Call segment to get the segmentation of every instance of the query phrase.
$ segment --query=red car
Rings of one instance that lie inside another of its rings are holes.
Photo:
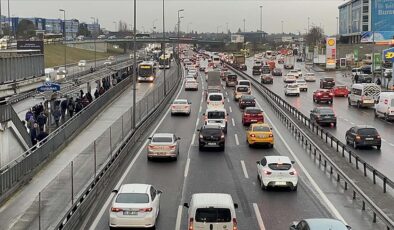
[[[327,102],[332,104],[333,102],[333,96],[335,95],[328,90],[322,89],[317,89],[313,94],[313,101],[317,103],[323,102]]]
[[[252,124],[250,123],[264,122],[264,120],[263,111],[260,109],[256,107],[246,107],[242,115],[242,124],[245,126]]]
[[[347,97],[349,93],[349,90],[347,86],[341,85],[337,85],[339,86],[333,86],[335,87],[330,90],[330,91],[333,95],[333,96],[337,97],[338,96]]]

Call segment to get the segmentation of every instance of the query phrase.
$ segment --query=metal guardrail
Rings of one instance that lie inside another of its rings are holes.
[[[67,211],[54,229],[68,229],[72,230],[80,227],[81,222],[85,221],[85,217],[92,209],[92,205],[96,204],[96,200],[100,196],[99,193],[106,195],[109,195],[104,193],[114,173],[118,172],[120,165],[124,164],[124,160],[128,155],[133,154],[130,150],[138,143],[141,136],[145,134],[147,129],[155,122],[157,118],[163,111],[172,98],[182,81],[178,78],[174,78],[174,81],[168,82],[169,90],[166,96],[164,92],[163,84],[156,90],[161,94],[154,97],[157,102],[155,106],[150,109],[148,114],[144,117],[140,117],[141,120],[138,123],[135,129],[130,130],[129,134],[122,142],[115,151],[114,154],[109,154],[110,157],[107,162],[103,167],[85,188],[84,190]],[[138,103],[137,107],[140,105],[146,106],[142,103]]]
[[[29,180],[39,167],[51,157],[55,156],[59,149],[65,146],[79,131],[84,129],[95,117],[100,112],[116,97],[122,93],[131,82],[130,78],[127,78],[111,88],[98,98],[91,103],[81,111],[68,120],[53,132],[45,139],[40,144],[40,148],[35,146],[27,151],[15,160],[0,169],[0,203],[10,195],[15,190],[25,182]]]
[[[15,126],[26,143],[29,147],[29,149],[32,145],[31,139],[29,133],[28,133],[26,128],[22,123],[14,109],[9,105],[0,105],[0,123],[9,121],[13,121],[12,122]]]
[[[263,85],[258,81],[247,74],[236,69],[229,65],[227,65],[228,67],[239,75],[251,81],[253,85],[257,88],[262,95],[269,103],[280,118],[302,142],[309,151],[318,157],[319,163],[324,162],[323,165],[325,169],[330,168],[329,172],[332,176],[335,170],[337,173],[337,182],[344,181],[345,190],[349,190],[349,186],[353,191],[353,200],[357,197],[362,198],[362,210],[365,210],[366,203],[373,213],[373,222],[376,222],[376,217],[378,216],[386,226],[388,230],[390,229],[394,229],[394,221],[365,194],[347,174],[321,149],[303,129],[305,129],[305,126],[318,136],[344,158],[348,156],[347,161],[358,170],[361,169],[365,177],[369,176],[367,175],[368,170],[372,176],[374,185],[376,182],[376,176],[382,180],[383,188],[382,192],[386,193],[386,186],[388,185],[393,188],[393,182],[377,170],[363,160],[354,153],[344,144],[327,131],[316,124],[310,121],[311,120],[279,96]],[[294,118],[304,126],[304,127],[300,127],[297,122],[293,121]],[[292,118],[285,112],[287,111],[293,118]]]

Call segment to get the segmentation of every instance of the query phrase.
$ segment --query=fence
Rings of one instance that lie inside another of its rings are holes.
[[[134,132],[133,123],[133,106],[120,117],[102,134],[91,144],[84,148],[81,152],[70,164],[66,166],[56,178],[42,190],[25,214],[15,226],[18,228],[39,229],[53,229],[57,224],[61,223],[64,217],[60,215],[71,209],[75,211],[72,207],[81,203],[80,199],[86,198],[85,192],[91,192],[91,188],[98,180],[93,180],[104,173],[101,172],[109,167],[107,165],[113,163],[118,156],[120,151],[115,151],[120,149],[125,140],[131,137],[135,143],[138,138],[153,121],[152,119],[148,123],[145,119],[152,118],[151,114],[157,111],[158,107],[166,103],[162,102],[171,96],[164,94],[164,83],[160,85],[139,101],[136,105],[135,110],[138,133]],[[175,88],[181,82],[174,76],[167,77],[167,89],[173,93]],[[140,127],[144,124],[144,128]]]
[[[20,185],[29,180],[37,169],[49,158],[55,156],[57,152],[65,146],[79,131],[84,129],[95,117],[100,111],[106,107],[110,102],[124,91],[131,83],[131,79],[127,78],[106,92],[87,106],[82,111],[75,115],[65,123],[53,132],[47,137],[39,148],[32,148],[8,165],[0,169],[0,202],[5,199],[17,189]]]
[[[252,81],[252,83],[267,100],[279,117],[302,143],[318,160],[323,166],[325,170],[329,169],[330,175],[334,175],[334,170],[338,176],[336,178],[337,182],[343,181],[344,183],[345,190],[352,189],[353,199],[357,197],[361,198],[362,206],[362,210],[365,210],[367,204],[372,211],[373,215],[373,222],[376,222],[376,218],[378,215],[388,229],[394,229],[394,221],[390,218],[390,214],[385,214],[390,211],[388,209],[384,209],[384,211],[379,207],[359,187],[353,179],[349,178],[347,174],[340,167],[322,149],[323,147],[315,143],[305,129],[305,126],[319,137],[339,154],[344,158],[357,170],[362,170],[364,177],[372,176],[373,184],[376,184],[376,178],[382,179],[381,183],[383,188],[381,191],[386,194],[388,185],[393,189],[394,183],[380,172],[367,163],[350,150],[349,147],[341,142],[326,130],[317,125],[313,122],[301,112],[287,102],[278,95],[259,83],[258,81],[244,73],[236,70],[231,67],[229,67],[240,75]],[[296,122],[292,120],[287,113],[296,118]],[[392,198],[388,196],[387,202],[392,203]],[[304,126],[300,127],[297,123],[297,121]],[[380,202],[381,206],[385,202]]]
[[[10,121],[14,124],[17,129],[27,145],[30,147],[32,146],[32,142],[31,141],[30,136],[27,131],[25,126],[22,123],[14,109],[9,105],[0,105],[0,123]]]
[[[40,54],[33,54],[29,55],[14,55],[10,57],[0,57],[0,83],[17,81],[21,80],[35,76],[42,76],[44,73],[44,55]]]

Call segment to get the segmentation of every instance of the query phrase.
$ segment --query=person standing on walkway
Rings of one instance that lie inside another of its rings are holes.
[[[29,122],[30,118],[34,116],[30,108],[26,113],[25,117],[25,121],[28,122]]]
[[[359,77],[357,73],[356,72],[354,79],[354,83],[358,83],[358,81]]]
[[[80,93],[80,98],[83,98],[84,92],[81,88]]]
[[[68,111],[71,119],[72,115],[73,116],[75,108],[75,104],[72,97],[71,97],[68,102]]]
[[[90,104],[93,100],[93,98],[90,92],[87,92],[85,96],[86,96],[86,97]]]
[[[56,126],[56,127],[60,127],[59,126],[60,117],[62,116],[62,114],[58,106],[56,106],[52,114],[53,115]]]
[[[76,99],[75,113],[77,114],[78,113],[83,109],[83,106],[81,102],[81,99]]]
[[[37,118],[37,122],[39,127],[39,131],[41,132],[44,131],[44,127],[47,121],[47,117],[45,116],[44,112],[41,112],[39,116]]]
[[[33,127],[30,129],[30,133],[31,141],[33,146],[37,144],[37,130],[38,126],[37,123],[34,123]]]
[[[94,94],[96,100],[99,96],[100,96],[99,91],[97,88]]]
[[[62,119],[64,122],[66,117],[65,116],[68,105],[68,101],[67,98],[63,100],[60,104],[61,112]]]

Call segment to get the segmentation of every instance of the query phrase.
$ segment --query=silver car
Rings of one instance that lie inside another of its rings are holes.
[[[181,139],[174,134],[168,133],[157,133],[150,137],[149,136],[150,142],[148,146],[147,156],[148,160],[150,160],[154,158],[170,158],[176,160],[178,160],[177,159],[179,155],[179,140]]]

